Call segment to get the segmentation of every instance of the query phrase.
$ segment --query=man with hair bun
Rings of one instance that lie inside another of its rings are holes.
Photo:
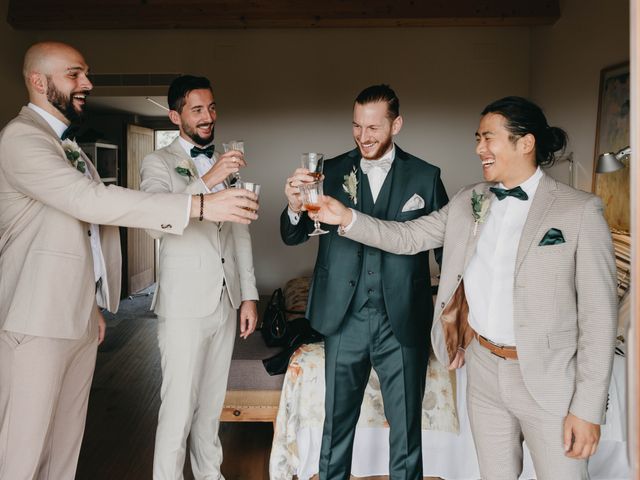
[[[401,255],[444,246],[443,264],[431,335],[435,356],[444,364],[457,369],[467,361],[467,405],[482,478],[493,480],[516,480],[522,471],[522,439],[528,443],[538,480],[587,479],[587,459],[595,453],[604,421],[614,352],[616,323],[616,275],[611,237],[599,197],[569,187],[544,174],[540,167],[552,164],[556,153],[566,147],[566,132],[556,127],[550,127],[540,107],[522,97],[505,97],[485,107],[475,136],[485,182],[461,189],[443,209],[408,223],[386,222],[353,211],[327,196],[318,217],[322,222],[340,225],[342,236]]]

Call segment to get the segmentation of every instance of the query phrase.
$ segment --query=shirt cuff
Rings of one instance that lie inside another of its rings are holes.
[[[186,221],[184,225],[185,229],[188,225],[190,221],[190,217],[192,206],[193,199],[193,195],[189,195],[188,198],[186,214]]]
[[[201,177],[197,179],[201,182],[201,183],[205,192],[207,193],[211,193],[217,191],[216,189],[215,191],[215,186],[213,191],[208,188],[206,184],[202,179]]]
[[[338,230],[338,232],[341,236],[345,234],[351,229],[357,218],[357,215],[355,210],[354,209],[350,209],[352,213],[352,219],[350,223],[346,226],[344,227],[340,226]]]
[[[287,207],[287,211],[289,218],[291,224],[295,226],[299,223],[301,214],[299,213],[301,212],[295,212],[289,207]]]

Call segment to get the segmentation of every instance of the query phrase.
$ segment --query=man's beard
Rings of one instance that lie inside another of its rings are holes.
[[[393,137],[389,136],[385,141],[378,144],[378,147],[372,156],[366,157],[364,156],[359,144],[356,141],[356,145],[360,151],[361,155],[368,160],[378,160],[384,156],[388,151],[390,149],[393,142]]]
[[[196,145],[205,146],[209,144],[213,141],[214,137],[215,129],[216,128],[212,127],[211,134],[207,137],[202,137],[196,133],[195,129],[192,130],[188,125],[183,122],[182,127],[185,133]],[[197,124],[196,128],[199,126]]]
[[[47,100],[66,118],[72,123],[76,122],[82,119],[83,115],[83,111],[78,112],[74,107],[72,101],[72,95],[66,96],[64,93],[57,89],[51,78],[48,78],[47,87]]]

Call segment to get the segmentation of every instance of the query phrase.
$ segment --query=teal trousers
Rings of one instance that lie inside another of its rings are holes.
[[[386,418],[390,426],[390,456],[389,475],[391,480],[422,480],[421,418],[428,354],[428,338],[424,338],[424,347],[410,348],[400,344],[393,333],[386,312],[366,306],[357,312],[350,312],[339,331],[325,339],[325,375],[326,379],[325,414],[319,469],[320,480],[348,480],[350,475],[354,435],[366,386],[372,366],[379,377]]]

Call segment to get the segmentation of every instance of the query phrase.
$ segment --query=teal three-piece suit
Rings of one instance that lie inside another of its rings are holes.
[[[428,252],[422,252],[415,255],[395,255],[350,240],[339,235],[335,226],[323,225],[330,232],[319,237],[319,246],[307,308],[307,315],[313,327],[325,336],[325,362],[326,380],[325,417],[320,460],[320,480],[349,479],[353,441],[363,395],[373,365],[380,380],[386,418],[390,425],[390,479],[422,480],[421,429],[421,409],[429,349],[429,334],[433,313]],[[438,168],[396,147],[395,158],[374,203],[367,176],[360,169],[360,151],[356,149],[324,162],[324,193],[337,199],[351,208],[384,220],[409,221],[444,207],[448,200]],[[313,229],[313,222],[305,213],[295,226],[285,208],[281,216],[281,237],[288,246],[303,243]],[[345,177],[355,171],[357,181],[357,197],[352,199],[343,187]]]

